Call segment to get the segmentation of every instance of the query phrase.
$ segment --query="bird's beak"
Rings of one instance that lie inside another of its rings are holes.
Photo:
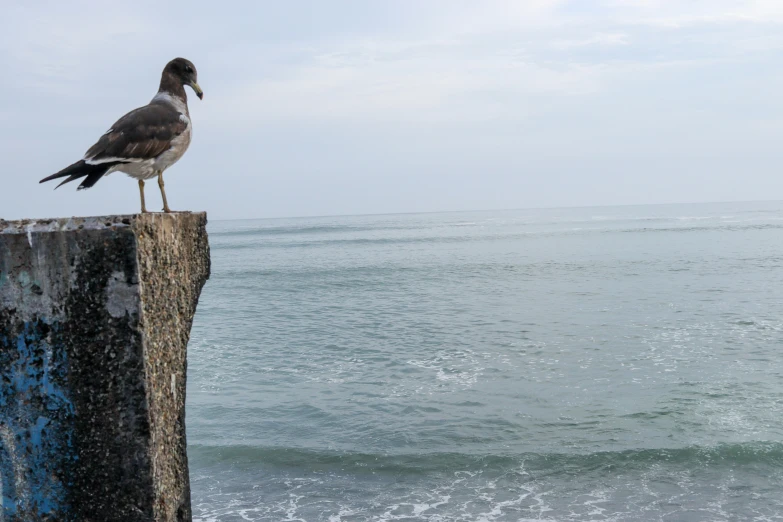
[[[192,81],[189,85],[191,86],[196,94],[200,100],[202,100],[204,94],[202,90],[196,81]]]

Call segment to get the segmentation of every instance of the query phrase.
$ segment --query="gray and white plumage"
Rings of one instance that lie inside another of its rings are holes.
[[[192,128],[184,85],[190,85],[199,97],[203,98],[203,93],[198,85],[196,69],[191,62],[182,58],[176,58],[167,64],[163,71],[159,90],[149,104],[131,111],[119,119],[85,154],[83,158],[55,174],[43,179],[41,183],[59,178],[66,178],[60,185],[83,178],[78,190],[92,187],[102,177],[115,171],[124,172],[129,176],[142,181],[158,176],[163,191],[162,173],[181,158],[189,147],[192,134]],[[143,205],[143,181],[140,185]]]

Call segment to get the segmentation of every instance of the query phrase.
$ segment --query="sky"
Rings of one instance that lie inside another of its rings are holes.
[[[136,213],[140,208],[136,181],[116,172],[88,190],[76,192],[76,185],[37,184],[40,179],[76,161],[123,113],[147,103],[155,93],[164,64],[180,55],[196,63],[205,98],[189,97],[194,140],[184,158],[165,172],[167,196],[173,210],[208,211],[211,219],[224,219],[489,209],[783,199],[783,2],[775,0],[339,0],[134,2],[61,2],[4,0],[0,32],[0,154],[0,219]],[[155,182],[147,184],[147,207],[153,211],[162,206]]]

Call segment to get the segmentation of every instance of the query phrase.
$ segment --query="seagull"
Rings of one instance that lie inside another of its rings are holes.
[[[203,92],[197,82],[197,71],[192,62],[183,58],[175,58],[168,63],[163,70],[159,89],[148,105],[136,109],[121,117],[86,153],[82,159],[56,173],[41,180],[40,183],[68,176],[55,188],[72,181],[84,178],[77,190],[90,188],[104,176],[116,171],[122,172],[138,180],[141,202],[141,212],[146,213],[144,190],[145,181],[157,177],[163,201],[163,212],[170,213],[164,187],[163,172],[182,157],[190,145],[192,128],[184,85],[190,86],[199,99],[203,99]]]

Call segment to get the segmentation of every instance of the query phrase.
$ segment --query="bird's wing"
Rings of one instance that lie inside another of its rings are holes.
[[[88,164],[94,165],[110,162],[122,162],[131,163],[155,158],[170,148],[173,140],[187,129],[188,118],[167,104],[150,104],[132,111],[121,118],[88,150],[83,159]]]

